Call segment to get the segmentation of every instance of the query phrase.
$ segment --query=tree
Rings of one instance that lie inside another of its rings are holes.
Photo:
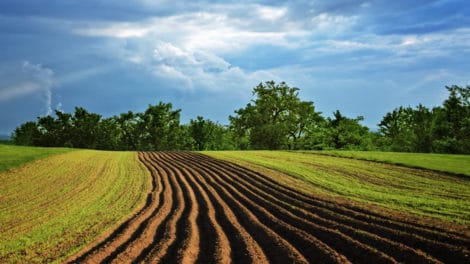
[[[327,118],[325,134],[325,145],[337,149],[366,149],[370,148],[371,140],[369,130],[367,127],[361,125],[359,122],[365,119],[361,116],[354,118],[348,118],[345,116],[343,116],[339,110],[338,110],[333,113],[333,118]]]
[[[35,122],[30,121],[21,125],[15,129],[12,138],[13,138],[13,142],[15,145],[32,146],[36,145],[39,137],[40,135],[37,123]]]
[[[72,121],[72,116],[71,114],[62,112],[63,111],[56,110],[55,113],[57,117],[56,121],[57,125],[58,132],[56,136],[57,136],[57,146],[73,147],[72,140],[72,136],[74,127]]]
[[[39,136],[37,142],[37,146],[52,147],[56,147],[60,146],[61,134],[61,128],[59,123],[50,115],[42,117],[38,117],[37,123],[38,125]]]
[[[395,151],[400,151],[409,152],[413,151],[413,146],[415,138],[414,134],[413,121],[413,109],[410,107],[406,108],[402,107],[399,107],[390,112],[385,115],[379,124],[379,130],[382,135],[387,139],[390,150]]]
[[[301,149],[303,144],[298,141],[311,131],[308,131],[324,121],[323,117],[321,117],[321,112],[316,112],[314,107],[313,102],[307,101],[302,101],[304,102],[299,102],[293,106],[295,111],[292,112],[288,117],[289,121],[286,123],[289,125],[288,130],[288,137],[290,141],[290,149]]]
[[[419,152],[428,153],[432,151],[432,125],[433,113],[427,108],[420,104],[412,112],[412,121],[413,141],[412,152]]]
[[[98,134],[99,124],[101,119],[101,115],[94,113],[90,113],[85,109],[81,107],[76,107],[74,114],[71,119],[73,124],[72,141],[73,146],[79,148],[89,148],[93,149],[97,147],[98,139]]]
[[[139,143],[140,139],[143,135],[139,131],[137,127],[139,122],[138,119],[138,115],[134,114],[131,110],[125,113],[121,113],[119,116],[113,118],[116,120],[118,132],[117,132],[119,140],[118,139],[119,145],[119,149],[126,150],[137,150]]]
[[[284,82],[277,84],[273,81],[258,84],[253,90],[254,100],[246,105],[246,107],[235,111],[236,116],[230,116],[231,129],[235,132],[236,136],[240,138],[247,136],[251,147],[257,149],[280,149],[289,147],[289,139],[295,142],[303,135],[304,131],[314,112],[313,106],[313,102],[303,102],[299,99],[298,94],[299,89],[295,87],[290,87]]]
[[[116,150],[120,149],[121,144],[120,143],[120,133],[119,124],[115,116],[110,118],[103,119],[99,122],[98,129],[96,147],[97,149],[106,150]]]
[[[470,153],[470,105],[469,101],[470,93],[470,86],[466,86],[465,88],[454,85],[446,88],[449,92],[449,97],[443,102],[443,107],[435,108],[433,122],[432,131],[434,139],[433,144],[433,150],[437,152],[452,153]]]
[[[200,151],[202,150],[206,150],[208,147],[209,142],[213,140],[215,129],[215,124],[210,120],[205,120],[202,116],[197,116],[196,120],[190,119],[189,130],[191,135],[194,140],[196,147],[196,149]]]
[[[158,105],[150,105],[144,113],[140,115],[144,133],[143,139],[148,147],[153,150],[172,150],[179,149],[179,140],[181,135],[180,118],[180,109],[172,110],[172,104],[160,102]]]

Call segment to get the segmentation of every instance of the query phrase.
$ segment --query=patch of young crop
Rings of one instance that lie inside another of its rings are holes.
[[[232,152],[204,152],[211,156],[231,161],[246,166],[260,166],[287,174],[297,179],[299,188],[311,193],[316,193],[335,196],[379,206],[390,209],[434,217],[447,221],[463,224],[470,224],[470,181],[464,177],[460,177],[429,170],[410,168],[382,163],[321,155],[291,152],[269,151],[248,151],[240,152],[234,151]]]
[[[59,261],[93,241],[99,236],[110,231],[137,209],[143,206],[145,196],[150,186],[150,177],[148,172],[142,164],[138,161],[136,153],[126,152],[111,152],[79,150],[57,155],[55,155],[8,172],[0,173],[0,195],[1,199],[0,210],[0,262],[39,263]]]
[[[8,145],[4,145],[0,144],[0,173],[6,171],[10,169],[16,168],[33,161],[41,159],[53,155],[73,151],[72,149],[62,148],[54,148],[34,147],[18,146]]]
[[[463,175],[470,177],[470,155],[441,154],[427,153],[414,153],[392,152],[359,151],[302,151],[302,153],[307,153],[352,158],[356,159],[374,161],[400,165],[417,168],[427,169]]]

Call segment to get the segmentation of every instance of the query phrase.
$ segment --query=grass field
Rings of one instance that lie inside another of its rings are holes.
[[[308,154],[292,152],[266,151],[226,151],[222,152],[203,152],[210,156],[230,161],[257,170],[264,168],[269,168],[298,178],[302,182],[295,187],[306,192],[336,196],[407,212],[439,218],[448,221],[467,225],[470,224],[470,180],[463,177],[458,177],[427,170],[409,168],[381,163],[315,154],[310,152]]]
[[[358,151],[310,151],[306,152],[302,151],[302,153],[322,154],[335,156],[382,162],[419,168],[423,168],[463,175],[470,176],[470,155],[456,155],[442,154],[420,153],[410,153],[388,152]]]
[[[0,263],[41,263],[57,262],[91,242],[104,233],[108,232],[143,205],[151,185],[149,172],[138,160],[136,152],[111,152],[80,150],[72,151],[61,149],[48,149],[48,151],[38,148],[2,147],[2,155],[6,155],[3,149],[14,154],[17,158],[7,162],[10,167],[14,166],[55,153],[66,152],[27,164],[7,172],[0,173]],[[25,152],[29,155],[22,156]]]
[[[41,159],[47,157],[51,155],[63,153],[67,152],[72,151],[72,149],[62,148],[52,148],[30,147],[18,146],[8,145],[4,145],[0,144],[0,173],[9,170],[9,169],[18,167],[26,163]]]

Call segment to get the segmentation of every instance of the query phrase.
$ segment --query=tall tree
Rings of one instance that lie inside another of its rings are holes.
[[[341,114],[342,113],[338,110],[333,113],[333,118],[327,118],[325,133],[325,142],[327,147],[332,147],[338,149],[368,149],[371,142],[369,130],[366,126],[361,125],[360,122],[365,119],[361,116],[354,118],[349,118]]]
[[[137,126],[139,125],[138,116],[131,111],[127,111],[129,112],[122,113],[118,116],[114,118],[117,123],[119,138],[118,143],[119,141],[119,148],[125,150],[137,150],[138,148],[140,139],[142,136]]]
[[[207,149],[209,143],[212,139],[214,135],[215,125],[211,120],[205,120],[202,116],[198,116],[195,120],[191,119],[190,121],[189,128],[190,133],[195,142],[196,146],[196,149],[200,151],[203,150]]]
[[[73,129],[73,141],[72,143],[74,147],[81,148],[96,148],[98,143],[99,125],[101,119],[101,115],[94,113],[90,113],[85,109],[81,107],[76,107],[74,114],[72,117]]]
[[[449,92],[449,97],[443,102],[443,107],[435,108],[435,113],[433,123],[433,137],[434,135],[433,147],[434,151],[438,152],[453,153],[470,153],[470,105],[469,101],[470,93],[470,86],[462,87],[454,85],[446,88]]]
[[[385,115],[379,124],[379,130],[382,135],[387,139],[390,150],[395,151],[402,151],[409,152],[413,151],[413,146],[415,138],[413,124],[413,109],[410,107],[407,108],[403,107],[399,107],[390,112]]]
[[[40,134],[37,123],[35,122],[30,121],[20,125],[20,126],[15,129],[12,137],[13,139],[13,143],[16,145],[20,145],[29,146],[38,145],[38,141]]]
[[[170,150],[179,149],[179,140],[181,135],[180,126],[180,109],[174,110],[172,108],[172,104],[160,102],[158,105],[150,105],[147,109],[141,116],[145,132],[144,140],[152,150]]]
[[[295,87],[290,87],[284,82],[277,84],[273,81],[270,81],[260,84],[252,90],[255,98],[243,108],[235,111],[236,116],[230,116],[231,127],[239,137],[248,136],[252,148],[259,149],[280,149],[289,147],[289,137],[296,141],[300,133],[301,136],[306,126],[306,124],[300,124],[310,119],[305,116],[315,111],[308,108],[313,108],[313,103],[309,102],[303,102],[299,99],[298,94],[299,89]]]

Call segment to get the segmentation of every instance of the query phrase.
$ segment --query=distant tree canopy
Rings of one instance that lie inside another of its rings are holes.
[[[389,150],[395,151],[416,152],[458,153],[470,154],[470,86],[464,87],[455,86],[446,87],[449,93],[449,97],[443,102],[443,106],[436,107],[429,109],[420,104],[416,108],[406,107],[399,107],[385,115],[379,125],[379,130],[385,141],[385,147]]]
[[[289,86],[283,82],[277,84],[273,81],[258,84],[253,90],[253,99],[246,106],[235,111],[235,115],[229,116],[230,126],[224,126],[198,115],[187,124],[180,124],[180,109],[174,110],[171,103],[160,103],[156,105],[150,105],[143,113],[135,113],[131,111],[107,118],[77,106],[73,114],[55,111],[55,116],[38,117],[36,121],[29,121],[16,128],[12,136],[14,144],[53,147],[67,147],[112,150],[213,150],[236,149],[342,149],[400,151],[415,152],[470,153],[470,86],[464,87],[455,86],[446,87],[450,96],[444,101],[442,106],[429,109],[420,104],[415,108],[401,106],[386,114],[380,122],[378,132],[374,133],[359,123],[365,119],[361,116],[354,118],[345,117],[339,110],[334,112],[332,117],[325,118],[316,110],[312,101],[304,101],[299,98],[299,88]]]
[[[255,98],[243,108],[235,111],[236,116],[230,116],[230,127],[239,138],[248,138],[248,148],[259,149],[313,149],[336,148],[363,149],[365,145],[363,141],[367,141],[369,134],[368,128],[358,124],[363,118],[350,119],[344,116],[338,110],[334,114],[334,118],[323,118],[320,112],[316,112],[313,102],[299,100],[299,89],[295,87],[290,87],[285,83],[276,84],[271,82],[261,83],[252,91]]]

